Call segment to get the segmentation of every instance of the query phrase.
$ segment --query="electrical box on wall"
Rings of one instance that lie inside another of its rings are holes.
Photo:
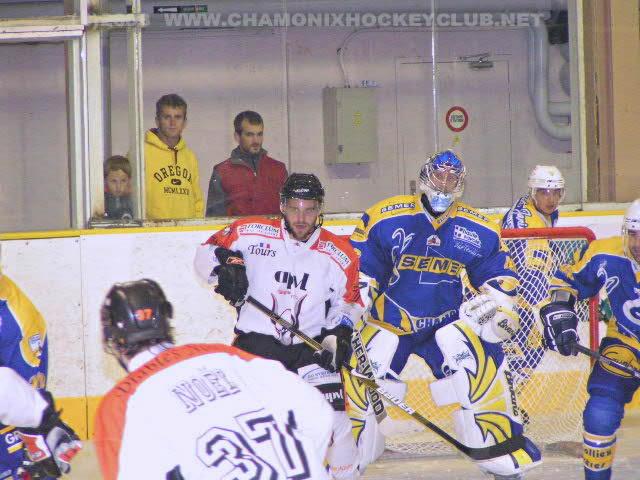
[[[323,108],[325,155],[325,164],[347,164],[376,162],[378,154],[376,88],[347,88],[325,87],[323,91]]]

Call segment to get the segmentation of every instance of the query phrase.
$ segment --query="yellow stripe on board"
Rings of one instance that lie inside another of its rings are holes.
[[[103,235],[137,233],[185,232],[198,231],[208,231],[212,233],[221,229],[226,225],[230,223],[235,219],[230,219],[220,223],[189,225],[165,225],[138,227],[106,228],[78,229],[4,233],[0,235],[0,240],[48,239],[53,238],[64,238],[94,235]],[[561,217],[587,217],[623,215],[625,210],[607,210],[597,211],[581,211],[561,212]],[[324,222],[324,226],[354,226],[359,222],[357,218],[352,219],[328,218]],[[495,222],[500,222],[504,213],[483,214]]]
[[[63,410],[62,417],[76,432],[80,438],[85,440],[93,436],[93,428],[95,415],[102,396],[91,396],[89,397],[66,397],[56,398],[57,408]],[[458,403],[438,408],[433,402],[430,395],[423,392],[428,392],[428,381],[421,379],[415,379],[407,382],[409,386],[406,401],[411,407],[424,414],[430,411],[429,419],[435,423],[440,424],[450,417],[453,410],[460,408]],[[391,406],[387,410],[392,419],[410,420],[409,416],[397,407]],[[631,403],[627,405],[627,409],[640,407],[640,390],[638,390]],[[546,410],[550,406],[546,404],[539,407]],[[534,409],[529,412],[534,414],[539,412]],[[547,387],[548,378],[544,382]]]

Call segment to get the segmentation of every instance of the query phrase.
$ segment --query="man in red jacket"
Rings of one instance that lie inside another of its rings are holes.
[[[209,185],[206,212],[206,217],[219,216],[267,215],[276,215],[280,214],[279,193],[287,177],[287,170],[283,163],[268,156],[266,150],[262,149],[264,126],[263,118],[258,113],[251,111],[243,111],[234,118],[234,138],[239,144],[231,153],[230,158],[214,166]]]

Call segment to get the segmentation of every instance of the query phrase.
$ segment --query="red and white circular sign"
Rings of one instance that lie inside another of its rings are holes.
[[[448,128],[454,132],[460,132],[464,130],[467,126],[469,121],[469,117],[466,111],[463,107],[459,106],[453,106],[447,111],[445,120]]]

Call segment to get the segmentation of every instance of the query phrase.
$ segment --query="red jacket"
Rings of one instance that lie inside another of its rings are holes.
[[[213,170],[207,203],[207,216],[223,215],[230,216],[261,215],[274,215],[279,214],[279,193],[287,177],[287,172],[285,164],[264,154],[259,159],[256,173],[249,165],[239,158],[232,157],[216,165]]]

